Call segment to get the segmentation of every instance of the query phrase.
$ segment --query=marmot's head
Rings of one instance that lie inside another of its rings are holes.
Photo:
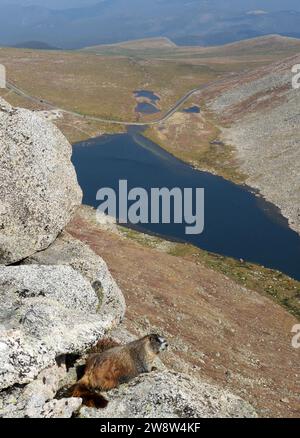
[[[168,345],[168,343],[166,339],[161,336],[157,334],[150,334],[148,337],[151,347],[155,354],[158,354],[163,351],[167,349]]]

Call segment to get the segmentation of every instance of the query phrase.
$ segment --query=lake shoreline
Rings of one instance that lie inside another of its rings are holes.
[[[152,187],[156,187],[157,182],[155,178],[159,178],[158,188],[170,185],[174,188],[179,181],[183,187],[192,187],[199,184],[208,190],[206,209],[208,213],[207,227],[204,234],[195,238],[183,235],[180,229],[171,224],[166,228],[155,227],[151,223],[144,226],[133,226],[136,230],[173,241],[196,245],[203,250],[265,266],[285,273],[296,279],[300,279],[299,272],[296,266],[296,260],[300,255],[300,240],[298,235],[288,227],[288,223],[275,205],[266,201],[252,189],[244,185],[237,185],[223,178],[207,172],[197,171],[183,161],[178,159],[142,135],[141,130],[135,127],[126,134],[107,135],[74,144],[75,158],[74,166],[78,169],[85,167],[84,174],[81,173],[79,180],[85,194],[84,203],[95,206],[95,194],[99,188],[99,170],[104,179],[104,187],[111,187],[112,175],[108,169],[114,174],[114,181],[127,175],[130,179],[134,174],[134,187],[142,187],[142,182],[152,180]],[[222,217],[223,225],[218,224],[217,216]],[[92,159],[85,156],[90,154],[96,154]],[[243,225],[243,221],[248,221],[247,226]],[[91,165],[95,166],[94,170],[90,169]],[[235,223],[237,219],[242,222]],[[151,170],[154,165],[155,171]],[[153,176],[153,172],[158,175]]]

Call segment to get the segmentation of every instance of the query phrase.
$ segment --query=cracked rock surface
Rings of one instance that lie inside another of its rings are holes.
[[[42,370],[54,364],[56,356],[68,353],[80,353],[95,343],[108,330],[112,328],[123,318],[124,310],[121,304],[118,308],[118,295],[115,302],[110,287],[118,290],[113,280],[107,284],[103,283],[103,301],[102,306],[93,287],[84,277],[70,266],[53,266],[25,265],[26,266],[0,267],[0,390],[16,384],[30,383]],[[115,309],[115,313],[111,314],[107,308],[107,299]]]
[[[213,417],[249,418],[256,417],[255,411],[250,404],[226,390],[220,388],[190,377],[184,374],[168,371],[157,372],[140,376],[127,385],[123,385],[118,389],[111,391],[108,395],[109,405],[104,409],[99,410],[83,407],[80,411],[80,416],[84,418],[198,418],[215,418]]]
[[[82,193],[77,181],[76,174],[71,162],[71,146],[65,137],[54,125],[32,111],[12,107],[0,98],[0,263],[9,264],[19,261],[49,246],[70,220],[77,206],[81,205]]]

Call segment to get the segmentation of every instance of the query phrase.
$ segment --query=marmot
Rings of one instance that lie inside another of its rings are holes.
[[[157,355],[168,347],[167,341],[162,337],[156,334],[151,334],[140,339],[124,345],[118,346],[114,343],[100,341],[96,348],[99,352],[90,354],[87,360],[83,377],[71,388],[71,396],[75,397],[79,397],[83,399],[83,404],[89,407],[105,408],[108,402],[102,395],[95,392],[95,390],[102,391],[107,391],[117,387],[120,384],[125,383],[143,373],[149,373],[154,369],[154,365]]]

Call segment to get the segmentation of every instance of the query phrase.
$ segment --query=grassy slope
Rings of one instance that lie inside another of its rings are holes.
[[[290,56],[300,51],[300,39],[288,38],[275,35],[270,36],[255,38],[222,46],[206,47],[200,47],[196,46],[186,47],[179,46],[167,47],[162,43],[159,48],[157,45],[144,44],[146,40],[128,42],[124,44],[107,45],[90,47],[83,50],[100,54],[112,56],[118,56],[139,57],[149,59],[149,58],[176,59],[185,59],[197,61],[202,60],[215,59],[216,63],[226,57],[228,63],[245,63],[243,62],[257,63],[274,60]]]
[[[172,154],[196,168],[214,173],[237,183],[245,183],[246,176],[240,170],[237,163],[233,147],[220,141],[220,130],[218,122],[214,116],[205,107],[205,103],[201,98],[193,97],[190,101],[186,103],[185,107],[195,104],[201,106],[201,114],[195,114],[177,113],[167,121],[157,126],[152,126],[147,128],[144,133],[145,136],[162,147]]]
[[[171,48],[176,47],[176,44],[171,41],[170,39],[162,37],[157,37],[155,38],[141,39],[125,41],[125,42],[115,44],[101,45],[92,46],[81,49],[84,51],[92,51],[94,52],[98,50],[102,50],[104,47],[108,49],[113,48],[118,48],[120,47],[126,49],[154,49],[167,48]]]
[[[138,118],[134,111],[136,101],[133,94],[134,90],[142,88],[153,89],[161,96],[161,110],[165,111],[189,90],[218,76],[218,72],[205,65],[193,65],[181,62],[172,63],[160,60],[148,61],[122,57],[107,57],[94,54],[74,52],[55,52],[12,49],[0,49],[0,62],[6,66],[8,79],[29,94],[49,101],[62,108],[76,111],[82,114],[109,119],[129,121],[134,121]]]
[[[138,117],[134,110],[136,102],[132,92],[137,89],[146,89],[155,91],[161,98],[160,105],[162,112],[167,110],[183,95],[192,88],[211,81],[225,74],[256,67],[299,52],[300,44],[298,40],[283,38],[273,38],[269,39],[256,39],[252,41],[212,48],[182,47],[159,47],[150,40],[153,47],[147,49],[147,40],[116,46],[105,46],[80,52],[49,51],[5,48],[0,49],[0,62],[6,66],[9,80],[32,95],[49,101],[62,108],[76,111],[82,114],[104,118],[130,121],[156,119],[157,115]],[[13,103],[31,105],[14,96],[9,95],[7,99]],[[97,126],[97,130],[109,129],[114,132],[117,127]],[[95,131],[93,126],[87,132]],[[72,141],[77,136],[73,132]]]
[[[161,252],[200,264],[208,268],[225,275],[240,286],[257,292],[262,295],[271,299],[282,306],[300,321],[300,304],[299,300],[300,292],[300,282],[290,278],[281,272],[269,269],[258,265],[208,252],[200,249],[190,244],[168,242],[159,237],[146,235],[131,229],[118,226],[118,230],[127,238],[136,242],[145,247],[157,249]]]

